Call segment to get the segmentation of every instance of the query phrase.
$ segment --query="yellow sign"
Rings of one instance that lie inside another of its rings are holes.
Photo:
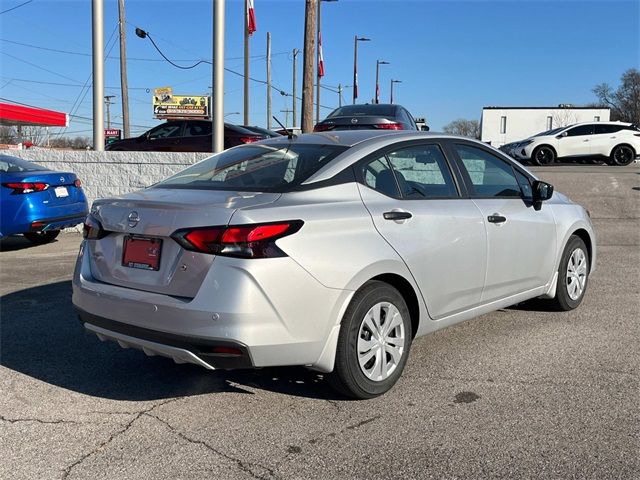
[[[203,96],[173,95],[171,87],[162,88],[154,89],[153,102],[153,106],[154,116],[159,119],[190,118],[209,118],[209,96]]]

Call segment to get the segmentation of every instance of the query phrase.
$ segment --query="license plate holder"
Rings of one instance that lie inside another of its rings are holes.
[[[136,268],[145,270],[158,271],[160,267],[160,261],[162,246],[162,239],[129,235],[124,238],[123,249],[122,265],[131,268]]]
[[[59,186],[54,189],[55,196],[59,198],[68,197],[69,195],[68,189],[64,186]]]

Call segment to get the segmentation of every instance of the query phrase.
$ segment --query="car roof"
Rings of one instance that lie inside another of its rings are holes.
[[[465,139],[469,140],[469,138],[435,132],[407,131],[352,130],[340,130],[333,132],[323,132],[303,134],[295,136],[290,141],[286,135],[281,137],[264,140],[259,143],[268,144],[284,144],[292,142],[297,143],[328,145],[338,145],[348,147],[352,147],[363,142],[389,137],[406,137],[406,140],[425,138],[424,139],[452,138]],[[405,140],[401,138],[397,140]]]
[[[563,127],[557,127],[560,128],[569,128],[577,126],[586,125],[598,124],[611,125],[620,125],[629,126],[633,124],[628,122],[614,121],[589,121],[587,122],[582,122],[573,124]]]

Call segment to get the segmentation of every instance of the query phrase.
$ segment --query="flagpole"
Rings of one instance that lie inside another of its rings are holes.
[[[245,0],[245,12],[243,17],[244,21],[244,93],[244,125],[250,125],[249,116],[249,60],[250,55],[249,38],[249,0]]]

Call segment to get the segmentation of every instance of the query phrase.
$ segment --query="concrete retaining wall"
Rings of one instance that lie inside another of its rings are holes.
[[[1,152],[28,160],[53,170],[73,172],[81,179],[89,203],[98,198],[120,195],[146,187],[166,178],[203,159],[210,155],[206,153],[141,152],[108,152],[31,149]]]

